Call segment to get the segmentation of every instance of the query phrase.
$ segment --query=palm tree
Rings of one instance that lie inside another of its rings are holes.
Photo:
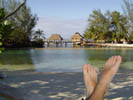
[[[41,36],[45,34],[43,33],[44,31],[40,29],[39,29],[34,33],[35,37],[36,38],[41,39]]]

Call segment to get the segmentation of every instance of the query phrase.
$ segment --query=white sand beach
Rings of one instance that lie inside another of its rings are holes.
[[[42,72],[24,71],[16,71],[10,72],[12,71],[8,72],[4,72],[9,76],[5,79],[0,81],[2,84],[7,85],[14,88],[9,89],[11,88],[4,86],[4,87],[8,89],[2,89],[2,85],[1,86],[1,90],[0,92],[6,93],[17,98],[21,98],[23,100],[37,100],[38,97],[38,100],[79,100],[83,97],[85,97],[85,89],[82,77],[82,73],[73,72],[71,73],[50,73]],[[130,71],[119,71],[119,72],[114,79],[111,84],[109,90],[107,97],[106,95],[106,100],[133,100],[133,73]]]

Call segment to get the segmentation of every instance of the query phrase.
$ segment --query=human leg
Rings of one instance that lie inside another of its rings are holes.
[[[112,56],[112,57],[108,59],[106,63],[105,62],[104,71],[102,73],[101,77],[98,83],[95,88],[95,89],[90,98],[90,100],[104,100],[104,97],[106,93],[107,89],[109,85],[109,84],[115,75],[119,68],[121,61],[121,57],[119,56]]]

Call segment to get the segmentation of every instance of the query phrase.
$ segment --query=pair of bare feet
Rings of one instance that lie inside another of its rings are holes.
[[[86,97],[89,98],[85,100],[104,100],[104,97],[107,91],[109,84],[118,70],[121,62],[122,60],[120,56],[112,56],[112,57],[108,59],[104,66],[104,69],[98,82],[97,80],[97,76],[98,74],[94,68],[90,65],[84,65],[83,68],[83,76],[86,89]]]

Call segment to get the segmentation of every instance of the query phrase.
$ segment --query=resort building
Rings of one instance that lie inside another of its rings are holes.
[[[121,38],[122,43],[124,44],[128,44],[128,41],[127,40],[123,38],[122,40]]]
[[[83,36],[79,34],[81,33],[77,32],[71,37],[72,42],[82,42],[83,40]]]
[[[47,39],[50,41],[62,41],[64,39],[60,36],[62,35],[57,34],[53,34]]]

